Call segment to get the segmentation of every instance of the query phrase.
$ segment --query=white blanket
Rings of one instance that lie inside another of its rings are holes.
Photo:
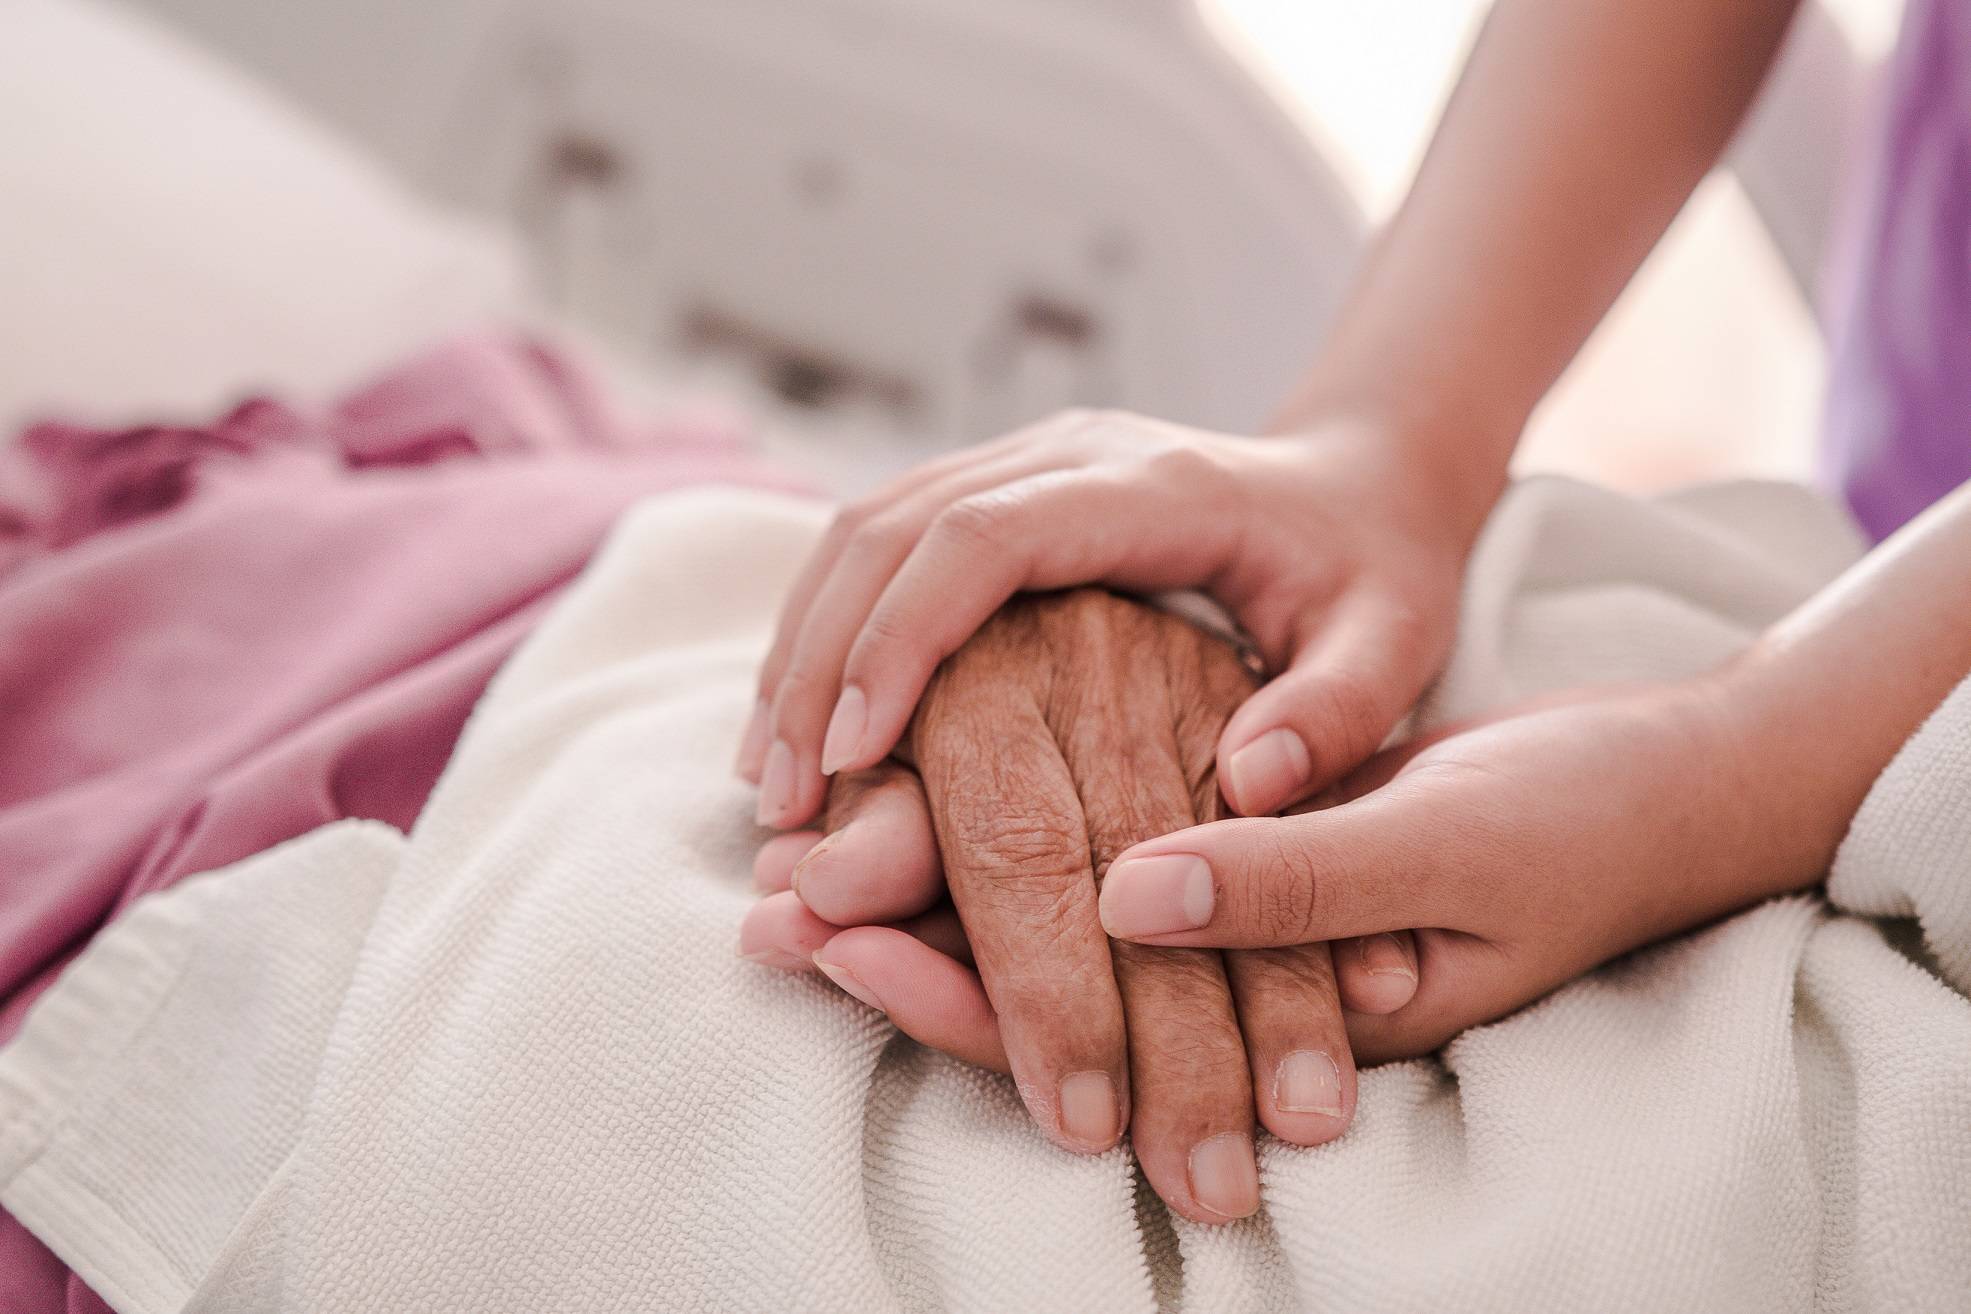
[[[415,832],[341,824],[145,901],[77,962],[0,1060],[0,1198],[122,1311],[920,1310],[1948,1309],[1971,1303],[1971,790],[1971,688],[1960,688],[1877,785],[1822,898],[1785,898],[1609,967],[1427,1059],[1365,1073],[1355,1127],[1321,1150],[1262,1142],[1263,1215],[1220,1230],[1173,1220],[1140,1189],[1125,1151],[1087,1160],[1054,1151],[1032,1131],[1008,1083],[900,1040],[880,1018],[821,982],[745,964],[732,955],[752,845],[748,793],[725,770],[774,601],[816,528],[816,512],[758,495],[707,490],[646,504],[494,685]],[[1715,662],[1853,558],[1858,545],[1839,517],[1801,492],[1742,485],[1647,505],[1563,482],[1518,488],[1489,528],[1474,570],[1459,653],[1426,712],[1449,717],[1562,682],[1694,670]]]

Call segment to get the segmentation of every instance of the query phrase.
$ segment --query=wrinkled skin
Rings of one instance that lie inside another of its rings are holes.
[[[1502,485],[1500,476],[1447,468],[1403,426],[1350,405],[1306,415],[1293,434],[1262,438],[1216,433],[1119,411],[1073,410],[921,466],[841,510],[789,591],[758,681],[759,702],[736,757],[739,774],[761,786],[757,819],[780,829],[807,824],[824,802],[826,774],[880,763],[902,740],[934,670],[1018,592],[1097,584],[1141,591],[1197,587],[1227,608],[1277,673],[1228,719],[1216,747],[1222,793],[1239,815],[1264,816],[1335,782],[1375,751],[1438,669],[1450,647],[1464,560]]]
[[[778,967],[817,965],[918,1039],[972,1061],[1012,1072],[1039,1126],[1066,1149],[1108,1149],[1126,1126],[1148,1181],[1176,1211],[1204,1222],[1242,1216],[1258,1206],[1250,1140],[1254,1115],[1284,1140],[1313,1145],[1339,1134],[1352,1114],[1355,1082],[1342,1001],[1365,1016],[1402,1006],[1417,984],[1410,937],[1383,935],[1343,946],[1340,988],[1328,945],[1321,943],[1230,953],[1110,943],[1096,916],[1099,879],[1122,849],[1221,815],[1213,755],[1225,722],[1254,686],[1229,645],[1177,618],[1098,590],[1017,598],[938,670],[914,719],[906,746],[922,777],[894,763],[837,778],[828,805],[828,836],[785,835],[763,848],[757,872],[769,894],[742,929],[742,949]],[[1103,1078],[1116,1094],[1113,1107],[1100,1100]],[[957,917],[937,903],[947,886]]]

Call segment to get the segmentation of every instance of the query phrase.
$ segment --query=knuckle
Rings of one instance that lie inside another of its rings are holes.
[[[851,672],[886,670],[896,661],[896,654],[911,652],[918,644],[922,631],[893,606],[884,605],[877,608],[865,621],[849,660]]]
[[[1221,480],[1227,472],[1219,454],[1200,443],[1187,440],[1170,445],[1150,455],[1145,462],[1146,473],[1159,481],[1190,492],[1208,490]]]
[[[884,513],[864,519],[849,534],[842,548],[843,558],[858,565],[893,561],[906,553],[915,541],[916,533],[904,517],[894,513]]]
[[[1289,827],[1274,825],[1271,842],[1261,850],[1266,860],[1255,874],[1251,892],[1254,919],[1259,928],[1282,943],[1307,943],[1328,938],[1319,932],[1324,919],[1324,896],[1329,880],[1304,843],[1297,842]]]
[[[1038,797],[1025,799],[1017,812],[1007,812],[998,790],[981,793],[952,791],[943,801],[948,849],[973,855],[990,866],[990,884],[1013,892],[1037,887],[1053,895],[1072,880],[1082,879],[1087,869],[1085,840],[1079,821],[1060,800]]]
[[[828,682],[815,670],[796,663],[782,673],[775,694],[775,724],[784,723],[787,718],[809,715],[831,699],[833,691]]]
[[[1238,1033],[1224,1018],[1206,1012],[1181,1010],[1162,1014],[1146,1030],[1139,1043],[1148,1050],[1157,1065],[1172,1073],[1195,1074],[1244,1065],[1244,1052]]]
[[[1420,606],[1404,601],[1394,601],[1390,605],[1383,642],[1392,664],[1404,668],[1412,668],[1433,660],[1437,654],[1437,627],[1430,612]]]
[[[1009,518],[1009,505],[1003,496],[975,494],[957,500],[936,515],[932,525],[932,534],[967,552],[996,552],[1005,545]]]
[[[843,503],[837,508],[825,536],[827,540],[839,547],[851,538],[866,524],[880,514],[882,507],[873,499],[864,498]]]
[[[1350,762],[1371,752],[1378,746],[1389,728],[1380,683],[1346,667],[1325,671],[1306,692],[1306,712],[1311,718],[1315,744],[1325,738],[1343,745]]]

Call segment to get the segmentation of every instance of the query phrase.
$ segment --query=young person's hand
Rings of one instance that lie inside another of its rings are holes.
[[[1101,893],[1102,923],[1113,937],[1148,945],[1235,948],[1298,944],[1414,927],[1421,985],[1409,1004],[1349,1030],[1358,1061],[1426,1053],[1463,1028],[1498,1017],[1618,954],[1822,878],[1873,782],[1907,738],[1971,668],[1971,482],[1888,540],[1721,669],[1690,680],[1580,691],[1379,755],[1347,785],[1342,805],[1308,815],[1217,822],[1136,845],[1111,865]]]
[[[824,772],[873,766],[897,745],[934,670],[1016,592],[1102,583],[1133,590],[1202,589],[1228,609],[1278,675],[1232,716],[1214,749],[1219,783],[1235,812],[1263,816],[1334,781],[1377,749],[1447,655],[1464,559],[1503,482],[1503,466],[1486,477],[1453,476],[1442,463],[1445,445],[1368,414],[1325,413],[1283,438],[1239,438],[1113,412],[1069,412],[995,442],[933,462],[841,512],[789,595],[759,682],[759,704],[740,751],[740,773],[761,784],[759,820],[781,828],[807,823],[822,803]]]

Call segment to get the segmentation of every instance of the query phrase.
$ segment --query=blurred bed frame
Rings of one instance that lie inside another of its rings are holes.
[[[148,6],[235,55],[443,198],[512,220],[526,236],[551,305],[638,354],[743,376],[806,409],[909,433],[922,450],[977,438],[1067,404],[1120,405],[1223,428],[1256,425],[1309,356],[1364,235],[1359,211],[1319,153],[1208,33],[1185,0],[573,0],[552,4],[467,0],[149,0]]]
[[[550,305],[648,362],[723,373],[849,432],[885,429],[923,451],[975,439],[1067,404],[1118,405],[1229,430],[1258,425],[1310,355],[1365,237],[1360,212],[1321,155],[1209,32],[1188,0],[345,0],[143,0],[283,87],[437,196],[510,221],[525,236]],[[1827,146],[1826,123],[1852,121],[1861,86],[1855,61],[1826,17],[1810,11],[1733,161],[1804,293],[1811,296],[1840,152]]]

